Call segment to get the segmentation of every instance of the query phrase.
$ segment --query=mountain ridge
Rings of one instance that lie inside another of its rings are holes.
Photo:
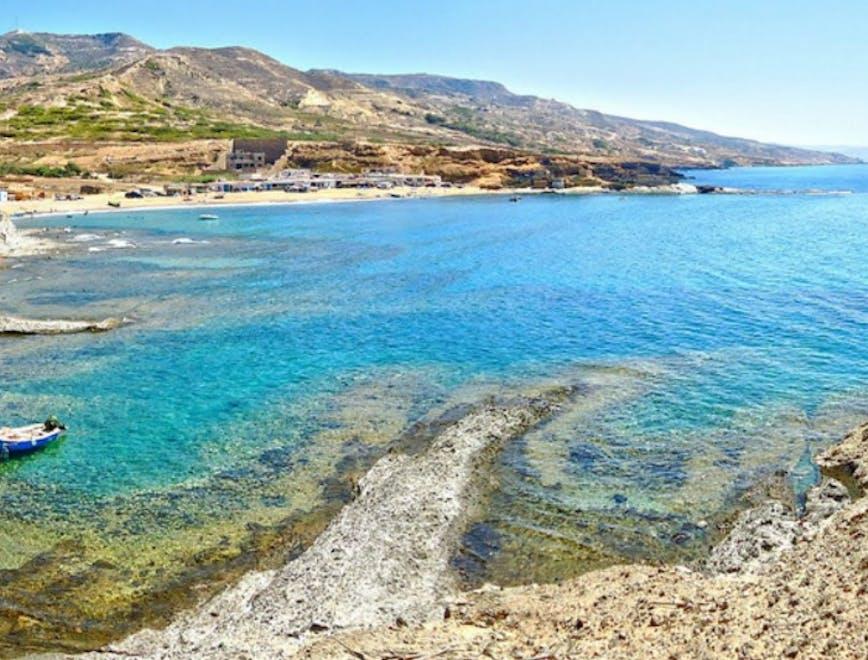
[[[554,157],[570,157],[593,163],[647,162],[673,167],[715,167],[735,165],[784,165],[858,162],[847,156],[726,136],[665,121],[638,120],[576,107],[558,100],[513,93],[503,83],[430,74],[379,74],[347,73],[331,69],[299,70],[250,47],[232,46],[213,48],[182,46],[159,50],[126,34],[76,35],[12,32],[0,36],[0,158],[19,158],[25,145],[43,142],[162,143],[241,137],[282,137],[292,142],[364,143],[511,150],[513,159],[531,153],[539,163]]]

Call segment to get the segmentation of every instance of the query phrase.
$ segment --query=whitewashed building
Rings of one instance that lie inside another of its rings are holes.
[[[5,189],[0,189],[0,203],[6,203],[8,200],[8,193]]]

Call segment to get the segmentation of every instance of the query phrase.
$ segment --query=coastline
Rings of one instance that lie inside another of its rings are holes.
[[[387,191],[372,189],[361,190],[353,189],[336,189],[305,193],[288,193],[281,191],[269,191],[225,193],[222,198],[217,198],[214,193],[192,195],[186,198],[151,197],[127,199],[120,193],[90,195],[77,200],[67,201],[47,200],[6,202],[3,209],[17,220],[30,218],[60,216],[70,214],[74,217],[83,213],[120,213],[145,210],[169,210],[200,209],[239,206],[265,206],[395,199],[392,194],[401,194],[401,199],[490,194],[501,191],[487,191],[477,187],[428,189],[406,188]],[[120,207],[114,208],[109,206],[109,201],[120,203]]]
[[[463,595],[446,617],[419,627],[393,627],[348,632],[334,637],[322,636],[305,647],[298,657],[317,658],[420,657],[627,657],[631,658],[716,657],[767,658],[866,657],[868,641],[864,633],[868,587],[868,497],[868,424],[862,424],[815,459],[825,477],[811,492],[804,516],[798,517],[779,510],[774,500],[742,513],[730,534],[703,567],[623,565],[597,571],[563,583],[505,588],[489,586]],[[852,483],[846,487],[838,478]]]
[[[371,189],[333,189],[304,193],[289,193],[282,191],[235,192],[225,193],[219,198],[212,193],[191,195],[179,202],[177,198],[153,197],[126,199],[120,193],[90,195],[74,201],[41,200],[33,201],[12,201],[4,204],[2,210],[17,220],[68,215],[72,217],[85,213],[121,213],[133,211],[158,210],[210,209],[222,207],[304,205],[309,204],[418,199],[475,196],[525,196],[548,195],[571,196],[600,195],[667,195],[676,196],[697,194],[697,188],[690,184],[670,184],[651,187],[642,186],[625,190],[615,190],[594,186],[558,190],[515,188],[493,190],[472,186],[445,188],[418,188],[406,187],[387,190]],[[109,207],[109,201],[121,203],[119,208]]]
[[[230,192],[218,197],[213,193],[197,194],[182,198],[152,197],[126,199],[121,193],[89,195],[78,200],[62,201],[49,199],[32,201],[12,201],[4,203],[0,210],[17,222],[40,218],[66,216],[72,219],[83,214],[105,214],[150,211],[204,210],[228,207],[286,206],[360,202],[417,200],[453,197],[531,197],[540,195],[575,197],[603,195],[616,196],[657,196],[678,197],[712,193],[718,195],[787,195],[806,194],[834,196],[852,194],[852,190],[760,190],[722,187],[707,191],[689,182],[656,186],[638,186],[629,189],[619,190],[598,186],[580,187],[559,190],[520,188],[488,189],[471,186],[459,188],[396,188],[389,190],[367,189],[334,189],[303,193],[289,193],[282,191]],[[119,203],[119,207],[111,207],[108,202]]]
[[[31,229],[20,229],[4,211],[0,209],[0,266],[2,266],[4,258],[13,258],[28,257],[55,251],[62,249],[62,244],[39,236],[39,230]]]
[[[278,204],[281,205],[290,205],[295,203],[308,204],[325,204],[334,202],[355,201],[372,201],[379,198],[375,198],[371,199],[328,200],[320,199],[308,199],[286,202],[287,201],[275,202],[251,202],[251,204],[264,205]],[[461,616],[466,618],[461,620],[466,621],[468,626],[475,627],[479,627],[475,624],[484,623],[485,619],[482,614],[482,610],[476,610],[473,612],[467,609],[466,613],[462,613]],[[422,639],[417,635],[421,634],[414,627],[413,631],[405,631],[404,635],[407,637],[407,644],[416,645],[407,647],[411,649],[415,648],[418,649],[423,643]],[[336,645],[339,643],[327,641],[326,637],[323,636],[312,639],[311,653],[322,652],[323,655],[328,655],[328,653],[319,650],[319,644],[332,644]],[[384,643],[375,639],[364,641],[360,643],[369,644],[369,646],[361,647],[366,649],[366,654],[377,655],[373,652],[369,652],[369,649],[375,648],[377,643]],[[491,596],[490,599],[484,602],[492,602],[491,608],[493,608],[504,607],[500,605],[499,606],[500,600],[496,600],[494,596]],[[468,600],[472,599],[477,603],[482,603],[482,600],[476,600],[476,596],[470,594],[466,594],[461,597]],[[187,205],[175,206],[175,208],[188,209],[193,208],[195,204],[191,203]],[[122,208],[117,210],[105,209],[108,212],[129,212],[129,209]],[[233,199],[231,203],[227,201],[227,205],[232,206],[239,206],[243,204],[234,203]],[[499,634],[508,634],[501,628],[497,628],[496,632]],[[504,193],[498,193],[484,192],[481,194],[506,194]],[[381,634],[382,631],[376,633],[372,633],[372,636]],[[362,635],[362,633],[347,633],[354,635]],[[499,589],[497,592],[491,590],[491,593],[499,593]],[[337,652],[341,651],[335,646],[336,653]],[[356,649],[355,642],[352,642],[354,648]],[[593,577],[587,579],[592,580],[597,578]],[[514,619],[508,619],[509,621],[514,622]],[[560,594],[553,597],[559,598]],[[546,590],[545,594],[552,593],[547,591]],[[515,592],[517,594],[526,592]],[[450,611],[461,611],[453,609]],[[431,645],[425,648],[432,648]],[[411,634],[416,636],[411,638]],[[401,200],[393,200],[397,202]],[[513,598],[511,594],[509,598]],[[437,647],[434,650],[441,648]],[[500,611],[496,609],[493,611]],[[561,592],[555,592],[559,594]],[[516,600],[518,597],[516,594]]]
[[[145,630],[89,656],[162,658],[286,657],[327,658],[420,657],[430,654],[440,657],[699,657],[706,653],[739,653],[746,657],[812,657],[840,650],[868,652],[860,623],[865,615],[864,595],[868,589],[868,558],[860,540],[868,534],[868,498],[859,497],[868,486],[868,424],[859,427],[816,459],[825,476],[809,495],[806,514],[800,517],[773,499],[739,515],[731,532],[701,567],[622,564],[555,584],[500,588],[490,585],[463,594],[456,589],[449,560],[465,517],[477,498],[488,458],[505,443],[558,411],[560,401],[576,394],[565,390],[544,393],[535,398],[481,406],[447,428],[420,454],[394,452],[379,460],[360,482],[357,494],[303,555],[277,570],[250,573],[236,585],[190,612],[182,613],[165,631]],[[847,489],[837,479],[852,480]]]

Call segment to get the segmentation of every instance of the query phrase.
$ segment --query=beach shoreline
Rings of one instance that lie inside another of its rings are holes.
[[[120,193],[104,193],[86,196],[76,200],[62,201],[50,199],[6,202],[1,209],[18,221],[34,218],[53,217],[67,215],[73,217],[86,213],[121,213],[133,211],[156,210],[212,209],[223,207],[268,206],[284,206],[373,201],[394,201],[432,199],[452,197],[515,197],[545,195],[570,196],[603,195],[657,195],[676,196],[697,194],[697,189],[688,183],[618,190],[595,186],[556,190],[529,188],[487,189],[473,186],[429,188],[399,187],[386,190],[345,188],[303,193],[286,192],[281,190],[240,192],[195,194],[183,198],[159,196],[127,199]],[[121,204],[117,207],[110,206],[109,202]]]
[[[97,213],[101,214],[151,210],[157,211],[193,209],[199,210],[225,207],[286,206],[385,200],[426,199],[445,197],[510,194],[514,193],[466,187],[429,189],[405,188],[386,191],[371,189],[336,189],[305,193],[287,193],[283,191],[237,192],[225,193],[218,197],[215,193],[189,195],[183,198],[159,196],[127,199],[120,193],[91,195],[70,201],[47,200],[7,202],[2,209],[17,221],[33,218],[55,217],[66,215],[73,217],[86,213]],[[121,204],[117,207],[110,206],[109,202]]]

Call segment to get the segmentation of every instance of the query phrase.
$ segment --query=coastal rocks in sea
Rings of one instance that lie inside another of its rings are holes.
[[[94,246],[89,248],[88,251],[93,253],[102,252],[109,249],[113,250],[134,249],[137,247],[135,243],[124,239],[112,239],[100,246]]]
[[[30,233],[19,230],[10,218],[0,210],[0,258],[7,257],[19,257],[28,256],[45,252],[56,246],[51,241],[34,238]]]
[[[171,241],[172,245],[193,245],[200,244],[205,245],[211,242],[207,240],[196,240],[186,237],[181,237],[175,239]]]
[[[17,229],[11,219],[1,212],[0,213],[0,245],[4,246],[8,249],[13,249],[19,240],[19,235]]]
[[[86,332],[102,332],[115,329],[129,322],[128,319],[109,318],[98,321],[60,320],[44,320],[28,319],[10,316],[0,316],[0,335],[48,335],[71,334]]]
[[[726,539],[714,548],[706,563],[706,569],[713,573],[747,573],[759,570],[785,551],[791,549],[798,535],[798,522],[793,514],[780,502],[772,501],[761,506],[742,512]]]
[[[97,234],[87,233],[81,233],[83,234],[78,234],[68,240],[73,243],[86,243],[101,240],[102,236]]]
[[[469,505],[477,496],[482,468],[503,441],[522,433],[552,412],[565,393],[559,391],[550,397],[482,407],[445,429],[425,451],[414,455],[393,452],[380,459],[358,484],[358,496],[348,504],[308,550],[281,570],[249,574],[238,584],[163,631],[142,631],[120,645],[103,650],[101,657],[115,653],[140,657],[183,658],[278,657],[292,653],[303,639],[319,632],[373,627],[380,625],[420,623],[433,617],[442,619],[447,604],[459,593],[449,562],[464,526]]]
[[[813,537],[830,517],[843,508],[850,500],[847,490],[839,481],[825,478],[822,483],[810,490],[807,495],[804,515],[800,517],[792,510],[779,501],[770,501],[742,513],[727,537],[714,548],[704,567],[712,573],[737,573],[752,574],[761,572],[770,566],[784,553],[790,550],[801,540]]]
[[[842,442],[830,448],[818,456],[817,463],[823,470],[854,487],[858,491],[868,490],[868,422],[856,428],[846,435]]]

